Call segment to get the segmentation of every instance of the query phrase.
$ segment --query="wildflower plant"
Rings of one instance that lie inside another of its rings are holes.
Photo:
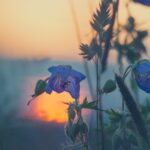
[[[146,48],[143,41],[149,33],[145,30],[139,30],[135,19],[131,14],[129,9],[130,1],[127,2],[128,19],[125,25],[121,25],[117,17],[119,2],[119,0],[101,0],[99,7],[93,15],[92,21],[90,23],[94,31],[94,35],[89,44],[81,43],[80,48],[80,54],[87,63],[91,63],[93,60],[95,67],[95,75],[96,81],[94,97],[90,101],[85,97],[81,104],[79,100],[80,96],[80,82],[85,79],[87,75],[85,75],[75,70],[70,66],[61,65],[57,66],[51,66],[48,70],[52,75],[44,80],[39,80],[36,85],[34,94],[32,95],[33,99],[28,102],[28,104],[37,96],[45,92],[49,94],[53,91],[58,93],[67,92],[71,95],[74,100],[72,103],[63,103],[68,106],[67,112],[68,118],[65,128],[65,133],[68,139],[74,144],[80,142],[82,149],[89,150],[105,150],[109,149],[120,150],[150,150],[149,135],[150,127],[146,124],[150,122],[149,114],[150,112],[150,105],[148,100],[146,101],[146,105],[140,105],[138,99],[138,90],[139,88],[147,93],[150,93],[150,61],[142,59],[142,56],[147,54]],[[117,62],[120,68],[119,73],[114,73],[114,79],[107,79],[102,87],[101,82],[101,78],[106,70],[107,66],[109,51],[113,49],[117,50],[118,55]],[[107,110],[103,109],[102,100],[103,94],[110,94],[118,88],[121,95],[121,100],[122,102],[121,109],[117,110],[112,108]],[[96,122],[92,123],[96,126],[96,135],[94,139],[96,143],[95,147],[91,147],[90,142],[94,140],[89,135],[93,130],[91,127],[91,122],[88,126],[81,111],[84,109],[96,110]],[[139,3],[148,6],[150,5],[149,0],[133,0],[132,2]],[[103,113],[107,113],[109,120],[106,124],[103,119]],[[131,87],[128,87],[126,81],[128,76],[130,76]],[[124,70],[123,58],[126,58],[128,65]],[[122,34],[125,34],[125,38],[121,41]],[[113,27],[116,22],[117,26],[117,29]],[[108,140],[106,145],[106,139]]]
[[[32,100],[36,97],[45,92],[49,94],[53,91],[58,92],[56,93],[61,93],[65,91],[69,93],[72,97],[74,100],[74,102],[72,103],[63,103],[68,105],[67,115],[68,113],[68,119],[67,123],[65,127],[65,132],[68,138],[74,143],[79,140],[83,145],[83,148],[87,150],[89,149],[88,140],[88,127],[86,123],[83,118],[82,113],[82,109],[90,109],[97,110],[96,101],[94,102],[88,102],[86,97],[80,105],[79,100],[80,94],[79,96],[80,90],[80,82],[86,78],[83,74],[75,70],[70,66],[62,65],[58,65],[60,66],[53,66],[49,68],[48,69],[48,70],[51,74],[52,75],[44,80],[41,80],[37,81],[35,88],[35,93],[31,96],[34,98],[30,100],[27,104],[29,105]]]

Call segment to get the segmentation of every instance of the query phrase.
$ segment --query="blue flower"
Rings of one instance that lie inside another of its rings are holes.
[[[135,77],[135,79],[139,87],[139,88],[148,93],[150,93],[150,62],[147,60],[143,60],[145,61],[141,61],[136,64],[133,70]]]
[[[77,71],[73,70],[71,66],[67,66],[59,65],[60,66],[55,66],[51,67],[48,69],[51,74],[52,74],[49,78],[48,83],[46,87],[45,91],[50,94],[52,91],[56,91],[58,93],[65,92],[63,91],[69,92],[74,99],[78,99],[79,98],[80,86],[80,82],[85,79],[85,76],[81,73]]]
[[[150,0],[134,0],[134,2],[140,3],[147,6],[150,6]]]

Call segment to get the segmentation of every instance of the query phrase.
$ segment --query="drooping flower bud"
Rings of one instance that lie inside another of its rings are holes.
[[[114,81],[110,79],[111,80],[107,80],[103,87],[103,89],[102,89],[104,93],[109,93],[115,90],[116,89],[116,85],[115,81]]]
[[[139,88],[148,93],[150,93],[150,62],[147,60],[142,60],[137,63],[135,65],[133,69],[133,74],[134,72],[135,79]]]

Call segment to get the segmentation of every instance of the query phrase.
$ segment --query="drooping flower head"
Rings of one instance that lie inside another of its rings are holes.
[[[58,66],[53,66],[48,69],[48,70],[51,74],[51,76],[49,78],[48,83],[46,87],[45,91],[50,94],[52,91],[56,91],[58,93],[65,92],[63,91],[69,92],[74,99],[78,99],[79,98],[80,86],[80,82],[85,79],[85,75],[75,70],[73,70],[71,66],[60,65]]]
[[[135,0],[133,1],[147,6],[150,6],[150,0]]]
[[[148,93],[150,93],[150,61],[146,60],[142,60],[140,61],[134,66],[133,70],[134,76],[135,74],[135,79],[139,87],[139,88]]]

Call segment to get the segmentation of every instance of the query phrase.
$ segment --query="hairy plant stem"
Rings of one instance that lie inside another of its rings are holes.
[[[104,141],[105,143],[104,136],[103,121],[103,116],[101,111],[97,111],[97,115],[96,119],[97,125],[97,149],[99,150],[100,148],[100,139],[101,141],[101,149],[104,150],[105,147],[103,146],[105,146]],[[96,64],[95,62],[96,68],[96,81],[97,97],[97,105],[98,109],[102,110],[102,103],[101,99],[102,93],[99,92],[100,88],[101,74],[101,69],[100,71],[101,67],[101,64],[99,56],[96,56]],[[101,131],[99,129],[100,127]]]
[[[125,103],[123,97],[122,99],[122,118],[121,122],[123,122],[123,128],[122,126],[123,130],[123,141],[125,141],[126,137],[126,124],[125,111]],[[123,71],[123,67],[122,58],[119,64],[120,64],[120,72],[121,76],[123,76],[124,70]],[[124,150],[126,146],[127,145],[124,145]]]
[[[119,63],[119,67],[120,75],[123,76],[124,71],[123,70],[123,66],[122,59],[117,63]],[[124,113],[125,106],[124,101],[122,98],[122,112]]]
[[[99,69],[98,56],[96,56],[96,63],[95,61],[96,69],[96,88],[97,92],[96,90],[97,94],[96,92],[97,96],[97,107],[99,110]],[[97,109],[96,114],[96,122],[97,136],[97,150],[101,149],[100,148],[100,136],[99,131],[100,133],[99,128],[99,112]]]
[[[103,114],[102,113],[104,112],[100,111],[99,112],[100,123],[101,129],[101,149],[104,150],[105,148],[105,141],[104,132],[103,119]],[[103,108],[102,105],[102,98],[101,100],[102,95],[100,93],[99,98],[99,108],[102,109]]]

